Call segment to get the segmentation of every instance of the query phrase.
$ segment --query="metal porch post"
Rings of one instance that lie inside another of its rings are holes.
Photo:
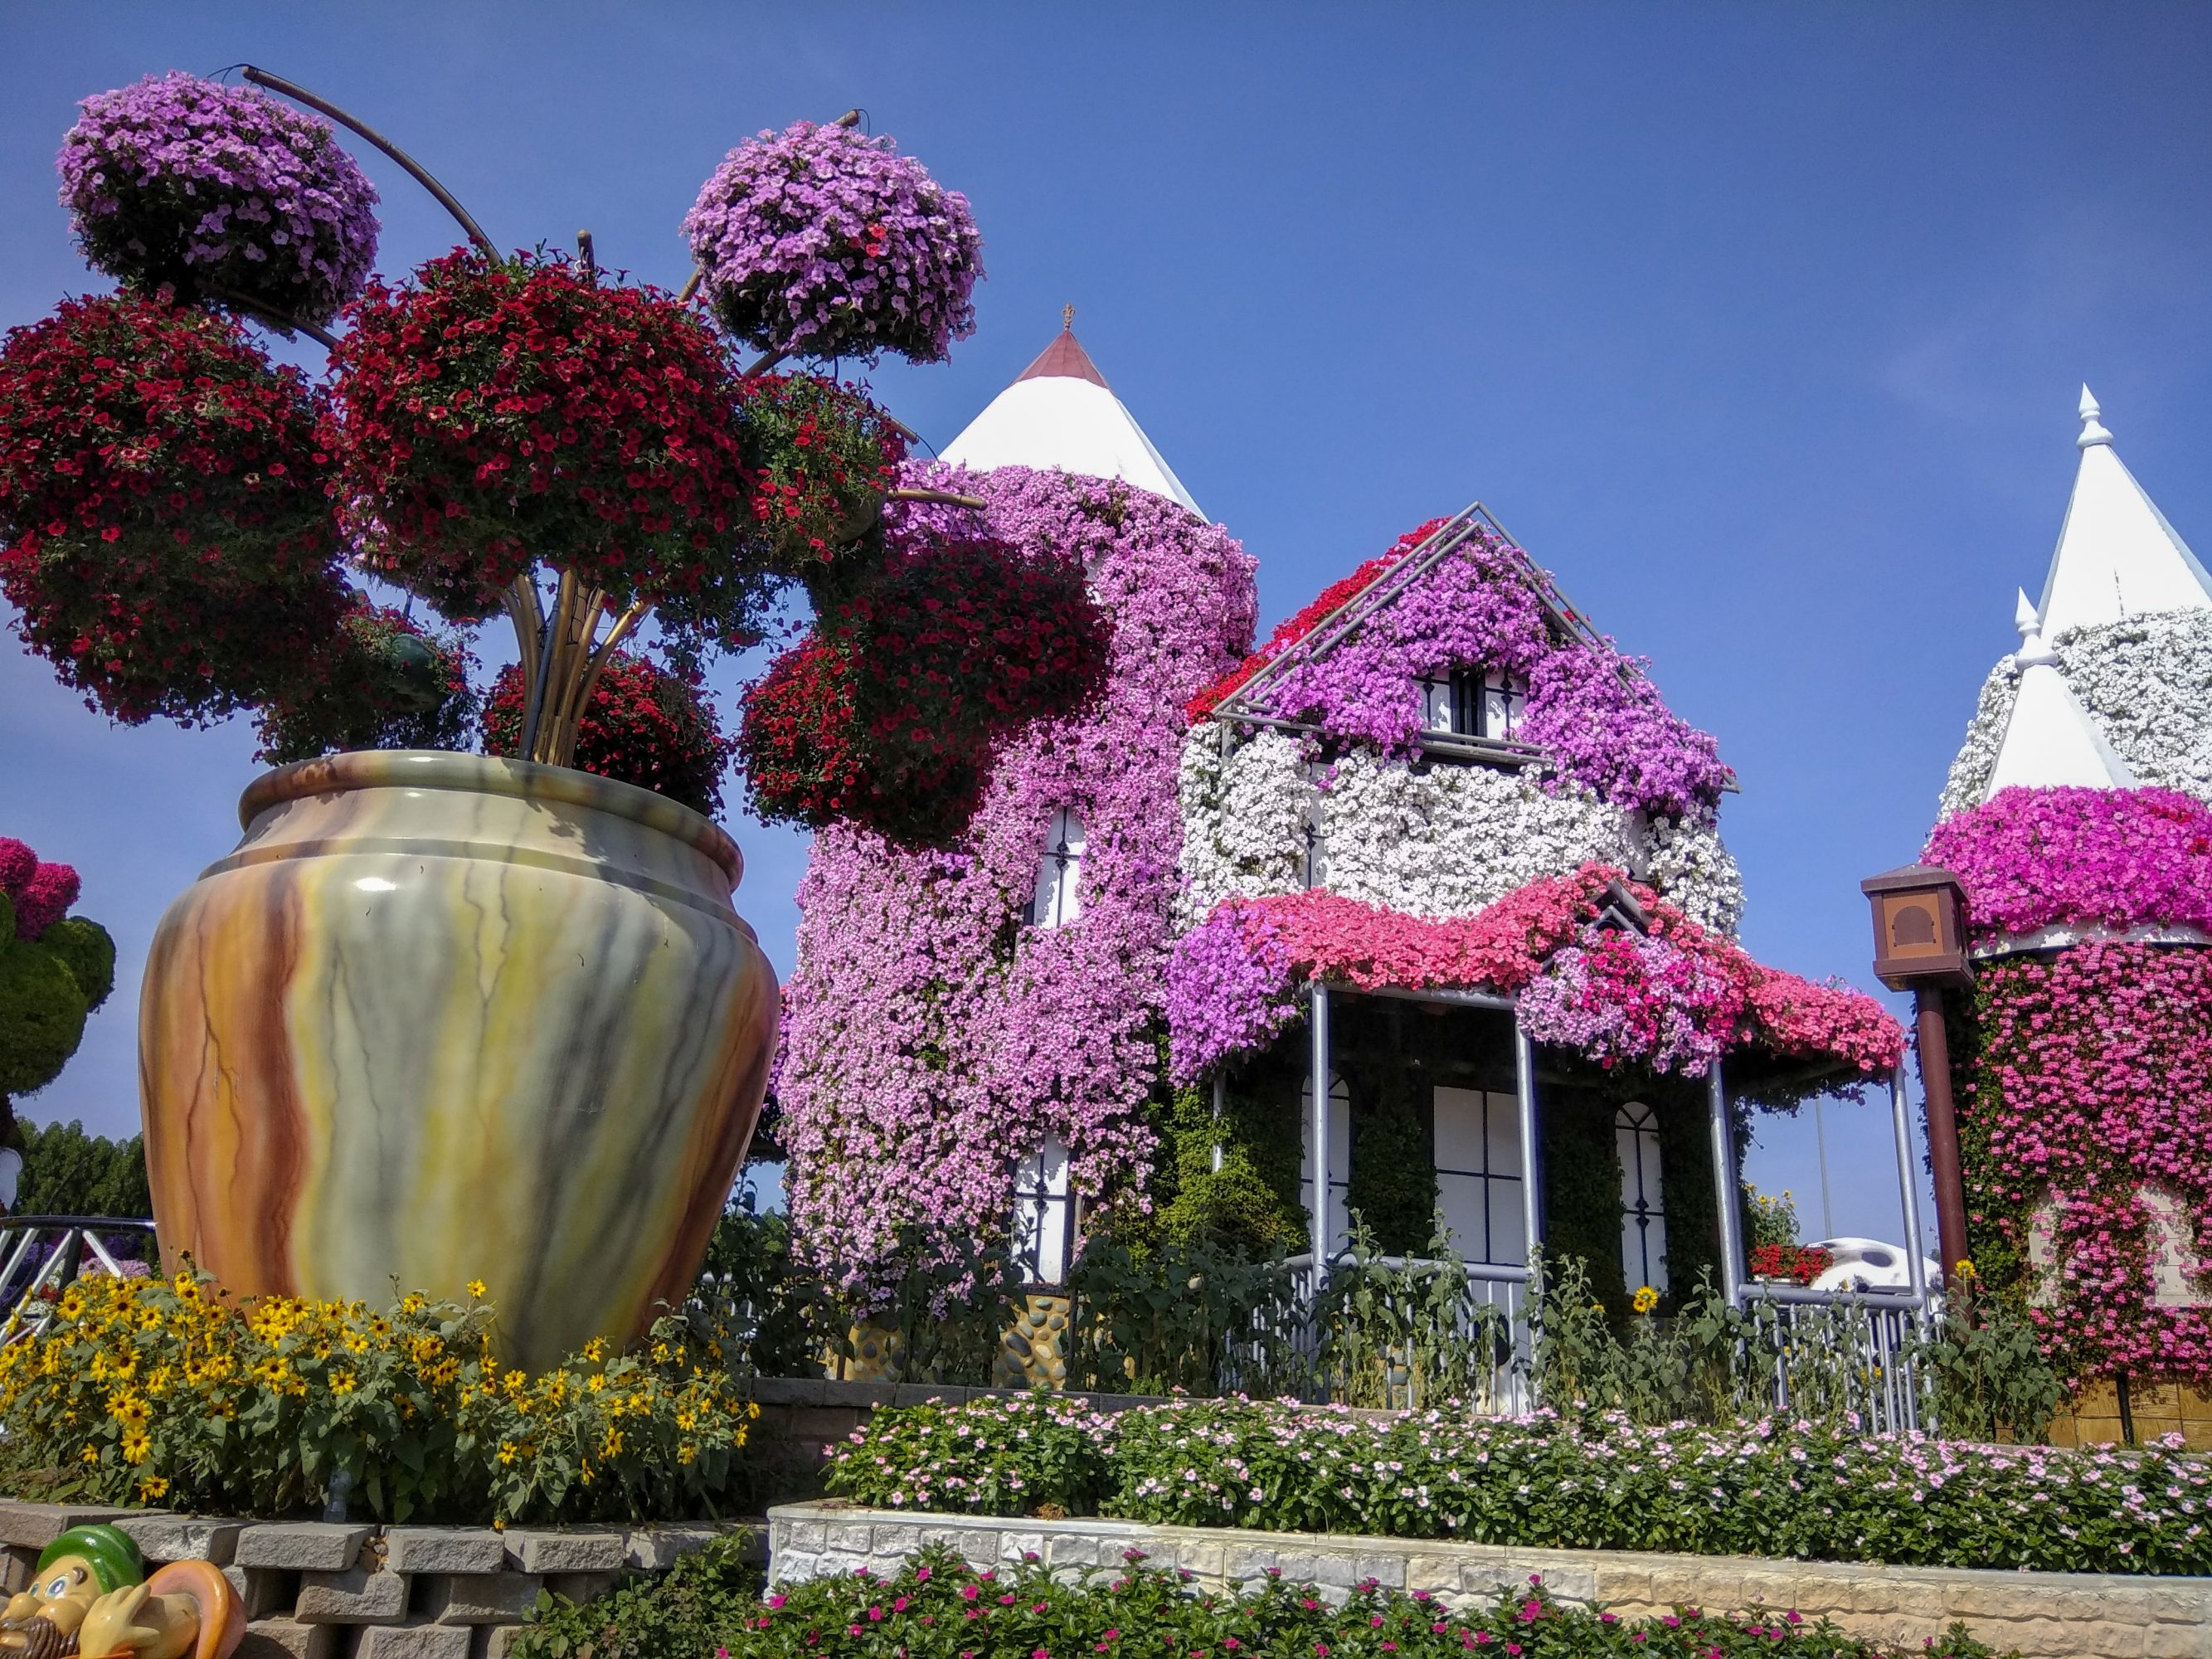
[[[1330,1059],[1328,992],[1317,978],[1310,986],[1310,1056],[1311,1101],[1310,1128],[1312,1171],[1311,1243],[1316,1290],[1327,1275],[1329,1238]]]
[[[1540,1155],[1534,1081],[1534,1046],[1516,1015],[1515,1048],[1517,1131],[1521,1144],[1522,1168],[1522,1201],[1524,1237],[1524,1257],[1531,1255],[1541,1242],[1541,1190]]]
[[[1892,1073],[1890,1079],[1893,1137],[1898,1168],[1911,1287],[1917,1306],[1926,1308],[1928,1297],[1917,1176],[1910,1133],[1910,1113],[1902,1062]]]
[[[1744,1266],[1734,1138],[1721,1061],[1714,1060],[1709,1076],[1711,1134],[1716,1172],[1719,1240],[1723,1293],[1733,1306],[1741,1304]]]

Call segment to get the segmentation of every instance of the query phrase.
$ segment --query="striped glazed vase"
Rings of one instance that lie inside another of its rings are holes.
[[[362,750],[283,768],[257,779],[240,800],[244,839],[172,905],[156,930],[141,1000],[140,1069],[145,1141],[159,1234],[172,1268],[186,1255],[233,1291],[387,1301],[398,1287],[460,1298],[471,1279],[486,1282],[507,1361],[535,1370],[599,1336],[624,1341],[684,1295],[698,1267],[757,1119],[776,1036],[779,987],[750,928],[732,908],[743,860],[728,836],[705,817],[649,791],[566,769],[442,752]]]

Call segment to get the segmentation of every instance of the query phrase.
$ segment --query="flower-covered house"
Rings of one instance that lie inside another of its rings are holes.
[[[1079,557],[1115,629],[1108,689],[1097,704],[1040,724],[1000,756],[969,829],[951,845],[912,848],[842,823],[820,834],[800,894],[803,918],[779,1071],[791,1215],[801,1248],[865,1297],[953,1241],[1006,1240],[1035,1285],[1062,1283],[1082,1237],[1103,1226],[1291,1255],[1340,1251],[1355,1210],[1383,1249],[1419,1255],[1439,1214],[1480,1277],[1517,1284],[1536,1240],[1587,1259],[1600,1285],[1668,1295],[1738,1277],[1736,1138],[1747,1105],[1884,1077],[1901,1057],[1901,1030],[1870,999],[1760,967],[1734,942],[1744,896],[1717,818],[1733,780],[1713,741],[1669,712],[1642,665],[1613,648],[1480,508],[1421,526],[1285,623],[1255,653],[1253,563],[1196,506],[1068,331],[913,483],[982,499],[989,531],[1037,558]],[[927,523],[973,510],[945,501],[900,504],[901,523]]]
[[[1971,1259],[1984,1281],[2029,1312],[2061,1371],[2081,1388],[2059,1431],[2110,1439],[2180,1428],[2212,1444],[2212,578],[2120,460],[2096,402],[2082,391],[2076,479],[2039,603],[2017,601],[2021,647],[1990,673],[1923,859],[1955,872],[1965,891],[1974,990],[1951,1007],[1950,1031]]]
[[[1744,894],[1717,821],[1734,780],[1714,741],[1668,711],[1643,666],[1601,637],[1487,514],[1479,507],[1420,526],[1285,622],[1263,647],[1191,704],[1181,771],[1184,930],[1170,965],[1167,999],[1173,1080],[1205,1097],[1218,1127],[1218,1176],[1274,1194],[1323,1261],[1346,1249],[1357,1216],[1386,1254],[1425,1254],[1439,1216],[1456,1252],[1509,1303],[1535,1242],[1585,1261],[1603,1300],[1650,1288],[1663,1303],[1693,1287],[1702,1270],[1733,1291],[1740,1279],[1738,1141],[1745,1111],[1890,1073],[1903,1051],[1900,1030],[1871,998],[1761,967],[1734,942]]]

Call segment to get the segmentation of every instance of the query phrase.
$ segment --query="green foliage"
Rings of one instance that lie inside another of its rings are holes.
[[[1630,1293],[1621,1264],[1622,1170],[1613,1121],[1619,1102],[1613,1091],[1580,1083],[1561,1081],[1547,1089],[1538,1125],[1541,1139],[1545,1248],[1556,1259],[1571,1259],[1581,1264],[1587,1281],[1587,1303],[1596,1304],[1599,1317],[1618,1320],[1625,1315]],[[1670,1246],[1675,1244],[1678,1231],[1670,1215],[1668,1233]]]
[[[1153,1193],[1154,1211],[1149,1229],[1118,1221],[1115,1230],[1129,1244],[1140,1249],[1147,1234],[1187,1249],[1209,1248],[1258,1259],[1297,1251],[1304,1243],[1304,1225],[1297,1189],[1296,1145],[1285,1171],[1275,1111],[1242,1089],[1224,1087],[1222,1115],[1215,1116],[1212,1091],[1188,1086],[1176,1091],[1152,1119],[1165,1153]]]
[[[1744,1229],[1744,1243],[1748,1249],[1756,1250],[1767,1244],[1794,1244],[1797,1243],[1797,1199],[1785,1186],[1778,1198],[1746,1182],[1744,1188],[1744,1218],[1750,1224]]]
[[[18,939],[0,946],[0,1098],[33,1092],[56,1078],[80,1044],[88,1006],[87,997],[62,957],[39,944]]]
[[[1915,1357],[1931,1394],[1937,1418],[1948,1434],[1980,1440],[2042,1441],[2066,1390],[2046,1359],[2036,1328],[2001,1297],[1986,1292],[1972,1275],[1961,1275],[1948,1293],[1947,1316],[1917,1347]]]
[[[2199,1575],[2212,1568],[2212,1462],[2165,1447],[2142,1451],[2004,1447],[1776,1419],[1717,1429],[1680,1422],[1640,1426],[1619,1412],[1551,1413],[1492,1419],[1455,1406],[1387,1414],[1267,1401],[1177,1401],[1094,1418],[1062,1405],[1049,1460],[1029,1461],[1038,1423],[998,1400],[932,1408],[920,1433],[909,1409],[882,1409],[835,1455],[830,1490],[872,1505],[911,1511],[1010,1513],[1049,1502],[1076,1511],[1103,1476],[1097,1513],[1155,1524],[1458,1540],[1514,1545],[2077,1571]]]
[[[583,1605],[541,1590],[533,1618],[510,1650],[513,1659],[708,1659],[717,1649],[739,1643],[749,1620],[758,1616],[762,1573],[747,1558],[751,1542],[742,1536],[720,1538],[680,1559],[663,1575],[629,1581]]]
[[[1170,1237],[1141,1252],[1109,1235],[1089,1240],[1069,1279],[1075,1307],[1068,1356],[1071,1382],[1077,1387],[1134,1394],[1296,1391],[1304,1375],[1296,1353],[1275,1337],[1300,1322],[1294,1277],[1278,1258],[1258,1261],[1204,1239],[1186,1243]]]
[[[1318,1383],[1328,1399],[1361,1407],[1421,1408],[1449,1400],[1495,1406],[1494,1387],[1512,1354],[1512,1333],[1503,1310],[1477,1297],[1468,1270],[1440,1221],[1420,1257],[1385,1260],[1364,1216],[1352,1210],[1347,1259],[1333,1267],[1314,1313]]]
[[[106,1000],[113,988],[116,950],[112,938],[100,924],[81,917],[66,917],[47,926],[36,944],[61,959],[86,999],[88,1013],[97,1011]]]
[[[14,941],[15,930],[15,914],[13,899],[3,890],[0,890],[0,948],[3,948]]]
[[[337,750],[385,749],[466,750],[471,744],[478,701],[468,679],[471,660],[464,635],[453,630],[420,628],[398,612],[362,601],[342,622],[309,669],[295,677],[265,702],[257,723],[260,758],[276,765],[301,761]]]
[[[772,1376],[802,1375],[817,1367],[836,1315],[826,1286],[799,1267],[792,1257],[790,1230],[783,1214],[757,1215],[749,1185],[731,1200],[711,1237],[692,1301],[728,1332],[726,1340],[733,1364],[742,1371]]]
[[[925,1551],[888,1579],[843,1574],[787,1585],[729,1624],[727,1595],[744,1579],[729,1568],[702,1569],[664,1593],[682,1612],[647,1608],[660,1587],[636,1593],[601,1616],[598,1604],[559,1626],[568,1644],[555,1648],[526,1636],[520,1659],[562,1659],[588,1650],[592,1659],[691,1659],[715,1645],[732,1659],[798,1659],[830,1653],[921,1659],[994,1659],[1099,1653],[1154,1656],[1398,1656],[1400,1659],[1455,1659],[1492,1650],[1527,1659],[1881,1659],[1893,1652],[1827,1624],[1758,1610],[1735,1617],[1683,1608],[1667,1617],[1622,1619],[1555,1600],[1539,1582],[1499,1589],[1489,1601],[1453,1609],[1431,1598],[1364,1583],[1340,1605],[1315,1586],[1278,1578],[1236,1593],[1194,1593],[1180,1574],[1144,1566],[1134,1552],[1120,1566],[1083,1570],[1073,1581],[1034,1558],[979,1572],[940,1545]],[[1910,1650],[1920,1659],[1995,1659],[1991,1651],[1959,1626]]]
[[[1006,1516],[1097,1513],[1116,1480],[1112,1452],[1115,1419],[1093,1412],[1081,1397],[1042,1390],[1024,1395],[981,1398],[957,1407],[933,1404],[874,1413],[866,1430],[866,1453],[845,1445],[837,1449],[829,1478],[830,1491],[878,1506]]]
[[[15,1211],[26,1215],[99,1216],[152,1219],[152,1208],[142,1138],[137,1135],[118,1142],[86,1133],[79,1121],[43,1126],[21,1123],[24,1162]]]
[[[380,1312],[363,1304],[267,1297],[237,1305],[187,1274],[173,1279],[93,1276],[69,1285],[41,1334],[0,1348],[0,1489],[110,1504],[156,1502],[205,1513],[281,1515],[319,1509],[341,1474],[357,1504],[379,1520],[447,1519],[468,1522],[690,1518],[713,1512],[746,1474],[739,1456],[758,1409],[738,1394],[721,1354],[678,1320],[657,1322],[642,1352],[610,1357],[597,1340],[560,1366],[533,1376],[502,1367],[492,1346],[495,1311],[481,1301],[464,1308],[411,1293]]]

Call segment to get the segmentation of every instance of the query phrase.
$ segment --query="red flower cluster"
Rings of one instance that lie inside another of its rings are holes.
[[[0,348],[0,591],[20,610],[19,632],[94,707],[129,725],[161,714],[186,722],[209,721],[264,698],[315,657],[346,608],[313,397],[295,370],[276,368],[230,321],[153,300],[117,296],[65,301],[52,319],[10,331]]]
[[[766,543],[763,559],[769,568],[805,581],[820,595],[825,575],[846,550],[875,549],[868,536],[907,453],[904,438],[885,413],[858,389],[807,374],[764,376],[742,383],[740,396],[744,423],[744,449],[752,475],[751,510]]]
[[[1753,1247],[1747,1255],[1750,1271],[1755,1278],[1771,1280],[1787,1279],[1800,1286],[1807,1286],[1834,1264],[1832,1254],[1825,1249],[1792,1244],[1768,1244]]]
[[[592,692],[579,729],[573,763],[577,769],[655,791],[709,817],[721,811],[720,781],[737,744],[722,733],[716,713],[694,678],[668,672],[645,658],[618,651],[607,664]],[[525,712],[520,669],[511,664],[501,671],[484,706],[482,724],[485,753],[512,755],[519,750]]]
[[[751,525],[733,377],[710,329],[669,296],[650,289],[603,285],[568,262],[525,258],[498,264],[462,249],[422,266],[404,288],[374,283],[347,313],[351,327],[331,356],[336,395],[325,445],[341,457],[341,500],[370,568],[428,599],[456,621],[488,616],[513,578],[540,562],[624,596],[684,595],[718,637],[749,634],[763,594],[749,574],[745,533]]]
[[[922,549],[889,566],[878,579],[834,610],[747,695],[740,741],[756,812],[818,826],[842,816],[905,842],[936,841],[957,830],[971,811],[994,749],[1006,731],[1042,715],[1075,713],[1094,692],[1104,674],[1109,630],[1074,568],[1024,562],[994,542],[958,539]]]
[[[1304,639],[1328,616],[1358,594],[1432,534],[1445,520],[1436,517],[1401,536],[1388,550],[1362,563],[1351,574],[1323,590],[1316,599],[1277,626],[1267,641],[1229,674],[1214,682],[1186,704],[1186,718],[1192,725],[1208,715],[1226,697],[1246,684],[1257,672],[1282,652]]]

